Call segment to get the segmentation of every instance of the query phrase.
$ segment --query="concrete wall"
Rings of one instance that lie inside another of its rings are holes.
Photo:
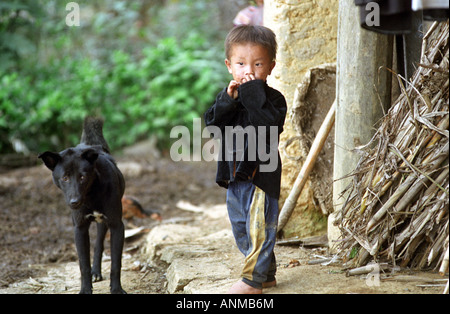
[[[338,11],[338,0],[265,0],[265,8],[264,17],[265,25],[273,30],[277,36],[279,47],[277,58],[277,65],[268,80],[269,85],[281,91],[285,95],[289,109],[293,102],[296,88],[309,68],[323,64],[336,62]],[[303,237],[325,233],[327,228],[326,218],[313,200],[313,195],[310,183],[307,183],[297,203],[296,208],[290,220],[283,230],[285,237],[299,236]],[[280,203],[281,208],[302,166],[302,162],[289,159],[282,153],[283,170]],[[288,139],[297,135],[288,116],[285,125],[285,130],[281,137],[280,148],[284,145]],[[289,155],[297,157],[300,153],[300,149],[294,142],[287,150]]]
[[[352,178],[347,176],[355,169],[361,156],[355,149],[359,146],[367,144],[375,132],[375,125],[383,116],[383,111],[387,110],[391,97],[391,73],[381,67],[392,68],[393,46],[393,37],[369,31],[359,27],[358,9],[354,4],[354,0],[339,0],[338,45],[336,96],[337,102],[335,128],[334,177],[333,200],[335,212],[329,216],[328,238],[332,249],[340,235],[339,230],[335,225],[334,221],[348,194],[342,195]]]

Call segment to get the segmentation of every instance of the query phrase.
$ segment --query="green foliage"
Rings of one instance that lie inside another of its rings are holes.
[[[0,147],[3,152],[9,144],[5,135],[22,139],[30,150],[59,149],[78,143],[81,131],[82,120],[87,115],[102,115],[105,120],[105,136],[113,149],[132,143],[151,134],[155,134],[162,146],[167,146],[171,128],[176,125],[185,125],[192,129],[192,119],[199,116],[213,102],[215,95],[224,84],[226,74],[222,65],[217,60],[221,53],[207,46],[203,38],[195,34],[190,36],[180,43],[173,38],[165,38],[155,45],[144,49],[141,60],[134,61],[131,55],[118,49],[111,54],[111,64],[106,66],[87,58],[55,60],[48,65],[27,73],[10,72],[0,75]]]
[[[223,34],[215,19],[215,0],[149,1],[92,0],[79,2],[82,14],[80,27],[65,26],[66,2],[57,0],[12,0],[0,2],[0,153],[13,151],[11,140],[20,139],[30,151],[59,150],[78,143],[81,133],[82,121],[86,115],[99,115],[105,119],[104,133],[112,149],[119,148],[156,134],[160,148],[168,147],[170,129],[176,125],[185,125],[192,129],[192,119],[201,115],[212,102],[219,89],[225,86],[227,74],[223,61]]]
[[[352,259],[356,257],[357,256],[359,251],[359,247],[353,247],[350,254],[349,259]]]
[[[34,18],[42,16],[42,11],[35,0],[10,0],[10,1],[0,1],[0,72],[17,66],[18,61],[36,51],[36,42],[32,39],[36,37],[36,28],[32,27]]]

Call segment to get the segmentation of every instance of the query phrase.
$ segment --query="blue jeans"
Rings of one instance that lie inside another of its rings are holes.
[[[249,181],[239,181],[235,182],[230,182],[227,192],[227,207],[232,229],[238,248],[245,256],[243,271],[241,275],[244,282],[255,288],[261,289],[264,282],[270,282],[275,280],[276,266],[276,261],[274,253],[274,248],[276,237],[278,218],[278,200],[269,196]]]

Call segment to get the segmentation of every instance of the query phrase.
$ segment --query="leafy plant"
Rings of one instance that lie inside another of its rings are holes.
[[[212,102],[218,90],[224,86],[227,74],[223,61],[222,41],[225,34],[219,35],[220,29],[213,20],[215,13],[213,0],[162,1],[141,1],[95,0],[83,3],[81,26],[69,28],[64,22],[66,3],[55,0],[12,0],[0,3],[0,153],[14,151],[10,141],[20,139],[30,151],[57,150],[79,143],[82,121],[86,115],[101,115],[105,120],[105,135],[112,149],[119,148],[152,135],[157,137],[161,148],[168,146],[170,129],[176,125],[185,125],[192,129],[192,119],[201,115]],[[12,35],[23,36],[24,40],[17,37],[10,39]],[[11,60],[10,64],[1,60]]]
[[[207,48],[204,40],[199,35],[192,35],[180,43],[173,38],[162,39],[155,47],[149,47],[144,50],[142,59],[135,61],[125,52],[117,50],[112,55],[111,65],[108,67],[86,58],[78,60],[70,59],[56,60],[49,65],[26,75],[15,72],[3,75],[0,81],[0,130],[9,136],[22,139],[30,150],[56,149],[75,144],[79,141],[82,121],[85,115],[101,115],[106,119],[105,136],[109,139],[112,149],[124,146],[153,134],[157,136],[161,146],[168,146],[170,129],[176,125],[185,125],[192,129],[192,119],[201,115],[213,101],[216,93],[224,84],[226,74],[221,64],[217,60],[217,52]],[[5,136],[1,136],[2,150],[8,145]]]
[[[43,13],[36,1],[32,0],[13,0],[9,1],[0,1],[0,71],[17,67],[20,59],[36,52],[36,29],[33,25],[36,18],[42,16]]]

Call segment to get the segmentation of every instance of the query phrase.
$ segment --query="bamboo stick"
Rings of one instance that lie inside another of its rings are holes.
[[[344,238],[340,244],[344,257],[349,254],[345,252],[361,246],[357,257],[347,263],[362,266],[373,256],[379,262],[390,258],[394,264],[421,269],[429,266],[437,270],[444,262],[446,254],[448,264],[449,202],[448,164],[449,152],[449,109],[448,105],[449,79],[444,75],[448,72],[449,60],[448,37],[449,23],[434,23],[435,30],[428,32],[424,39],[421,62],[424,66],[417,69],[410,82],[397,75],[402,92],[385,117],[369,143],[361,148],[362,157],[353,173],[353,181],[348,188],[348,195],[340,213],[339,225]]]
[[[371,273],[375,271],[382,271],[380,270],[385,269],[389,266],[388,265],[387,263],[374,263],[372,264],[368,264],[368,265],[352,269],[347,271],[346,274],[347,277]]]
[[[432,134],[428,136],[419,144],[414,153],[411,153],[403,162],[399,167],[400,168],[404,167],[416,157],[417,153],[421,150],[423,146],[432,147],[438,141],[442,138],[442,134],[439,133],[435,130]],[[399,171],[395,171],[393,175],[392,174],[392,179],[385,183],[380,191],[378,195],[379,198],[383,196],[385,193],[397,179],[400,173]],[[369,187],[362,198],[361,203],[360,213],[363,214],[367,206],[367,200],[369,196]],[[438,124],[437,129],[444,130],[448,128],[449,124],[449,118],[447,114]],[[383,176],[382,175],[382,168],[374,177],[371,185],[373,189],[376,184],[380,182]],[[391,146],[396,147],[395,144]]]
[[[409,240],[405,246],[404,250],[398,255],[402,255],[404,254],[410,258],[412,251],[413,253],[418,246],[419,246],[420,242],[420,238],[425,232],[423,230],[426,224],[430,222],[431,220],[432,215],[437,211],[440,205],[438,201],[428,212],[423,212],[424,216],[417,228],[413,228],[413,234],[408,238]],[[409,260],[404,260],[403,265],[404,267]],[[443,200],[443,198],[441,195],[441,200]]]
[[[439,270],[439,274],[442,276],[445,276],[445,274],[448,270],[449,266],[449,246],[447,243],[447,248],[445,253],[444,258]]]
[[[311,171],[312,170],[322,148],[334,123],[335,117],[336,99],[332,105],[327,114],[313,142],[309,153],[303,165],[291,191],[287,199],[286,199],[280,214],[278,226],[278,232],[285,226],[291,215],[298,199]]]
[[[439,234],[437,238],[432,246],[427,258],[427,265],[430,266],[435,259],[441,252],[441,248],[446,246],[445,245],[446,241],[447,243],[447,248],[448,246],[448,237],[444,230],[439,230],[438,233]],[[444,252],[444,256],[442,260],[446,257]]]
[[[423,175],[420,176],[416,182],[417,175],[411,174],[405,181],[394,193],[390,198],[382,207],[372,218],[367,225],[366,232],[367,234],[374,226],[399,199],[406,193],[406,197],[402,202],[401,208],[403,208],[412,198],[416,196],[420,189],[424,187],[423,183],[428,180],[427,176]],[[431,156],[431,154],[427,157],[431,158],[438,154],[438,158],[433,161],[430,170],[433,170],[440,166],[441,164],[448,156],[449,144],[448,146],[448,142],[443,148]],[[413,188],[408,191],[408,190],[413,184]]]
[[[397,188],[397,189],[394,193],[389,199],[375,214],[371,219],[367,225],[366,232],[367,233],[377,224],[390,208],[392,208],[397,201],[403,196],[417,178],[415,175],[410,175],[401,186]]]

